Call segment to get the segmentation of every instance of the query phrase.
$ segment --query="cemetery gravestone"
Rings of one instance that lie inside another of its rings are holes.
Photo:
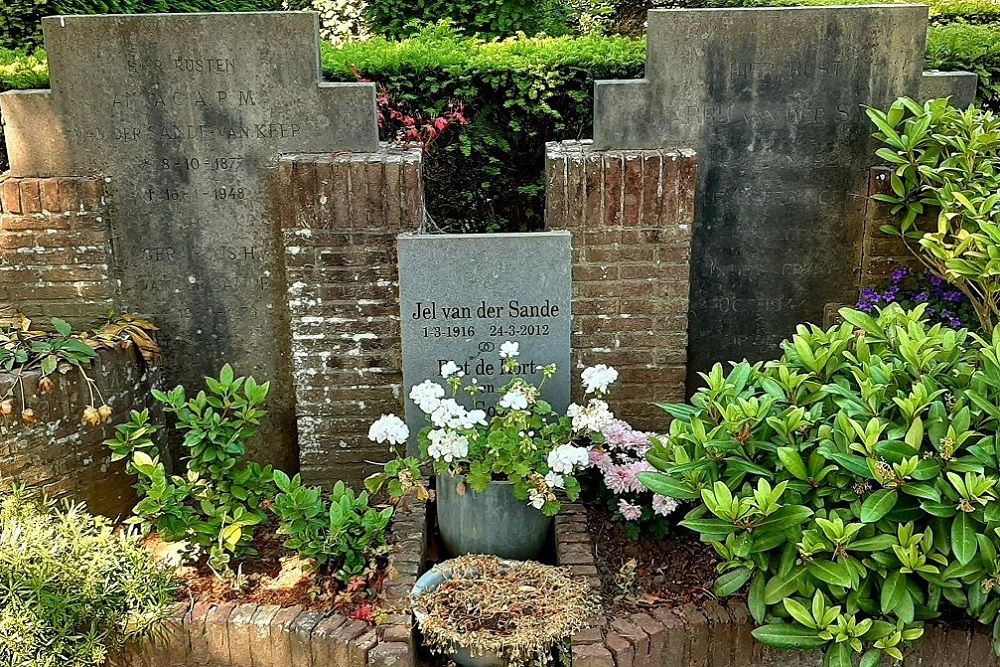
[[[260,440],[268,450],[253,453],[278,464],[294,465],[294,415],[285,284],[281,269],[276,209],[283,194],[275,190],[271,177],[281,152],[374,151],[378,145],[373,84],[320,83],[318,20],[314,13],[278,12],[273,13],[54,17],[42,21],[51,75],[51,91],[9,92],[0,97],[13,176],[100,175],[106,178],[107,215],[121,307],[150,316],[162,330],[166,382],[196,390],[227,361],[240,373],[271,381],[269,430]]]
[[[595,93],[595,149],[687,147],[697,151],[699,163],[692,261],[689,337],[689,389],[696,373],[721,360],[770,358],[801,321],[821,322],[825,303],[854,301],[857,296],[868,168],[875,162],[872,129],[862,106],[886,106],[902,95],[920,94],[928,9],[923,5],[804,8],[657,10],[649,12],[647,71],[643,80],[597,81]],[[938,91],[947,80],[940,78],[925,85]],[[967,93],[967,79],[959,80]]]
[[[500,345],[506,341],[519,342],[520,374],[536,384],[542,382],[542,367],[556,363],[556,375],[544,383],[542,395],[557,410],[565,410],[570,400],[571,277],[571,239],[569,231],[520,234],[405,234],[398,236],[398,256],[404,392],[406,419],[413,435],[426,425],[424,416],[408,398],[411,387],[428,379],[441,382],[440,367],[448,361],[454,361],[465,371],[467,381],[475,379],[482,388],[474,406],[466,399],[465,407],[492,408],[499,397],[499,390],[513,378],[501,370]]]

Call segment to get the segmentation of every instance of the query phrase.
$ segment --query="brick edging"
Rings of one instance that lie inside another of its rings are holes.
[[[387,622],[374,626],[362,621],[349,619],[338,612],[306,611],[300,606],[286,607],[228,602],[219,603],[177,603],[162,636],[129,646],[122,662],[126,667],[174,667],[182,665],[205,665],[236,667],[411,667],[415,664],[415,648],[410,615],[391,615]],[[419,572],[425,541],[425,509],[421,506],[393,521],[391,532],[393,538],[384,590],[386,600],[390,605],[406,597]]]
[[[624,616],[601,619],[572,638],[572,655],[574,667],[734,667],[764,667],[791,665],[798,667],[821,667],[824,658],[820,652],[782,651],[770,648],[754,640],[751,633],[755,625],[743,600],[738,598],[710,600],[701,604],[686,604],[676,608],[654,607]],[[911,648],[903,665],[930,665],[934,667],[983,667],[1000,665],[993,653],[990,629],[974,623],[951,623],[933,622],[925,625],[925,636]],[[587,577],[593,584],[600,585],[590,534],[587,530],[586,508],[578,504],[568,504],[555,521],[555,538],[557,563]]]

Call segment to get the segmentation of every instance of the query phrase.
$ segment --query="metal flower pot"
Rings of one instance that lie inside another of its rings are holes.
[[[520,560],[537,560],[544,549],[553,520],[526,503],[515,498],[512,483],[505,481],[492,481],[482,493],[475,492],[466,484],[462,494],[458,486],[466,481],[464,476],[437,476],[437,519],[440,536],[447,552],[454,556],[472,553],[494,555],[502,558]]]

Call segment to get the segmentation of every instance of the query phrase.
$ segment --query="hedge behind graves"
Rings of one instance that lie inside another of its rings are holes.
[[[438,225],[458,231],[538,229],[542,223],[544,141],[591,137],[593,80],[605,78],[634,78],[642,75],[645,59],[645,40],[621,37],[514,38],[492,43],[459,36],[445,26],[432,26],[411,39],[395,42],[379,38],[338,49],[323,48],[323,69],[330,80],[353,80],[357,75],[384,86],[393,100],[411,113],[433,119],[452,102],[462,101],[471,123],[437,143],[427,158],[426,180],[429,212]],[[1000,111],[1000,25],[955,23],[930,28],[927,62],[928,68],[972,70],[980,76],[980,103]],[[48,85],[43,52],[0,52],[0,89],[37,87]],[[0,151],[0,168],[5,159]]]

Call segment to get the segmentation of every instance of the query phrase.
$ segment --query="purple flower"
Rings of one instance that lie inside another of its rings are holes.
[[[893,283],[897,285],[897,286],[909,275],[910,271],[909,269],[904,267],[905,268],[899,268],[893,271],[891,278]]]
[[[936,287],[940,287],[945,283],[942,279],[935,275],[929,274],[928,277],[928,281],[932,286]]]
[[[913,297],[914,302],[918,303],[926,303],[929,299],[928,292],[924,291],[917,294]]]

